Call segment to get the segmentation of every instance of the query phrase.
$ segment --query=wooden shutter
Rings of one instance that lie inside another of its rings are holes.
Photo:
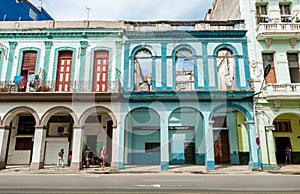
[[[56,91],[61,91],[66,92],[70,91],[70,85],[72,66],[72,51],[62,51],[60,52],[59,53],[58,62],[56,78]]]
[[[96,92],[107,92],[108,90],[108,71],[109,55],[108,51],[96,51],[94,54],[94,65],[93,84],[93,91]]]
[[[27,72],[29,74],[34,74],[35,72],[36,63],[37,53],[36,51],[24,51],[23,54],[22,66],[21,71],[23,72]]]

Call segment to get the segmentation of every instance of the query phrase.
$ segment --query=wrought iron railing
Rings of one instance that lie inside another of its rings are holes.
[[[108,83],[106,87],[108,88],[103,91],[98,91],[93,88],[93,82],[89,81],[75,81],[70,83],[67,88],[64,88],[64,90],[59,90],[56,86],[56,82],[54,81],[39,82],[31,83],[33,84],[27,83],[26,85],[16,84],[12,81],[0,81],[0,92],[51,92],[72,93],[87,93],[91,92],[98,93],[119,93],[120,91],[120,85],[119,81],[114,81],[108,82]]]

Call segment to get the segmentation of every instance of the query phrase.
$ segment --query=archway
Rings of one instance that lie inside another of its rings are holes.
[[[170,146],[169,144],[170,160],[170,164],[204,164],[204,157],[205,155],[203,131],[204,130],[203,119],[201,113],[193,108],[186,107],[182,107],[175,110],[170,114],[169,121],[169,138]]]
[[[213,131],[213,138],[214,156],[215,164],[248,164],[250,159],[249,140],[249,136],[246,124],[247,117],[246,117],[245,113],[238,109],[233,107],[223,107],[214,112],[213,113],[211,119],[213,123],[212,125]]]
[[[125,163],[130,164],[160,164],[160,117],[158,113],[152,109],[148,108],[137,108],[128,113],[126,117],[125,124],[125,130],[126,128],[125,134]]]
[[[45,146],[44,163],[46,165],[57,165],[57,158],[58,152],[62,149],[64,149],[64,153],[63,158],[66,164],[68,156],[69,151],[71,151],[73,144],[73,127],[78,123],[75,115],[73,111],[66,107],[56,107],[47,111],[43,117],[41,122],[43,126],[47,129],[46,132]]]
[[[82,125],[84,130],[83,143],[82,149],[83,156],[90,153],[90,162],[85,161],[85,157],[82,158],[84,167],[89,167],[87,166],[95,165],[99,166],[100,162],[100,153],[101,149],[105,148],[107,156],[105,160],[105,165],[110,166],[112,159],[113,130],[116,126],[116,119],[112,112],[106,108],[102,107],[93,107],[84,112],[82,118],[81,116],[80,122]]]
[[[35,132],[35,128],[39,123],[39,119],[37,113],[33,109],[26,107],[18,107],[13,109],[7,113],[3,119],[3,125],[9,128],[8,139],[4,140],[7,144],[6,154],[5,158],[5,162],[7,165],[24,164],[28,165],[31,163],[33,151],[34,136]]]
[[[300,135],[299,124],[300,116],[299,114],[289,113],[284,113],[279,115],[274,119],[273,123],[274,127],[274,131],[273,134],[275,142],[276,154],[277,163],[279,164],[290,163],[294,163],[299,164],[300,162],[300,145],[298,142],[298,138]],[[291,161],[286,161],[285,156],[285,149],[286,149],[288,145],[292,150],[292,156]]]

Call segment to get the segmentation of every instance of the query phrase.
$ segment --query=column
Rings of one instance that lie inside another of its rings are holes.
[[[124,142],[125,134],[125,123],[126,115],[124,114],[120,114],[120,122],[118,138],[119,138],[118,140],[119,144],[117,145],[118,147],[118,153],[117,164],[118,170],[120,170],[124,169],[124,150],[125,140]],[[127,113],[126,108],[125,109],[125,110],[123,109],[124,112]],[[121,106],[121,112],[122,110],[123,106],[122,108]],[[124,106],[124,105],[125,104],[121,105]]]
[[[15,53],[16,45],[17,47],[17,42],[9,42],[10,48],[10,50],[8,60],[6,74],[5,81],[8,81],[8,83],[11,79],[12,70],[13,66],[13,62]]]
[[[255,125],[254,121],[248,121],[244,124],[246,124],[248,132],[249,146],[250,157],[249,164],[248,164],[250,169],[252,169],[259,168],[258,153],[258,146],[256,144],[256,139],[257,135],[256,132]]]
[[[238,150],[238,143],[237,130],[236,119],[236,115],[233,109],[227,113],[227,120],[229,131],[229,136],[230,154],[230,158],[231,164],[240,164]]]
[[[44,65],[44,69],[43,73],[44,73],[43,77],[43,81],[45,82],[47,81],[48,73],[49,72],[50,72],[49,68],[50,56],[51,52],[51,48],[53,44],[53,42],[51,41],[46,41],[44,42],[45,46],[45,50]]]
[[[267,139],[268,153],[269,159],[270,169],[279,169],[279,168],[277,164],[276,156],[275,151],[273,135],[273,132],[275,129],[274,125],[270,126],[266,126],[266,134],[267,138],[265,139]]]
[[[122,55],[122,43],[123,45],[122,41],[117,41],[115,42],[116,46],[116,70],[115,79],[117,82],[120,78],[121,74],[121,67],[122,63],[121,65],[122,61],[121,63]]]
[[[84,78],[86,66],[85,67],[86,54],[86,50],[88,43],[88,41],[80,41],[80,51],[79,49],[80,55],[80,64],[79,77],[79,81],[83,81],[85,80]],[[79,87],[80,89],[80,86]]]
[[[32,157],[32,161],[30,167],[31,170],[36,170],[40,169],[44,167],[44,162],[43,158],[44,158],[45,145],[46,131],[47,130],[42,127],[36,127],[35,130],[34,137],[33,150]]]
[[[7,147],[9,132],[9,127],[7,126],[5,127],[0,127],[0,169],[4,169],[6,166],[5,159],[6,159]]]
[[[160,143],[161,151],[160,149],[161,165],[161,170],[168,170],[169,168],[169,151],[168,134],[168,117],[166,113],[161,113],[160,116],[161,116],[160,125]]]
[[[260,145],[261,157],[260,157],[263,170],[264,169],[269,169],[269,165],[268,148],[267,138],[266,136],[265,123],[263,119],[263,114],[257,113],[256,113],[256,125],[257,127],[260,140]]]
[[[73,127],[73,130],[72,153],[71,169],[80,170],[82,167],[82,148],[83,142],[82,144],[83,135],[83,131],[82,127]]]
[[[119,135],[120,127],[119,125],[115,128],[113,128],[112,146],[112,154],[111,152],[112,156],[111,167],[114,168],[118,168],[118,163],[119,147]]]
[[[205,146],[205,165],[207,170],[215,170],[214,152],[213,132],[213,121],[209,121],[208,116],[209,118],[209,114],[207,112],[205,115],[204,113],[205,130],[204,128]]]

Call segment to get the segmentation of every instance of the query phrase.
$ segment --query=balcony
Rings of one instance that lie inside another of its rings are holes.
[[[29,84],[28,82],[26,86],[15,85],[13,81],[6,82],[0,82],[0,101],[10,101],[14,102],[19,101],[30,101],[45,102],[52,101],[50,102],[69,101],[113,101],[118,99],[120,94],[120,82],[116,81],[109,82],[107,91],[93,91],[92,87],[93,83],[90,81],[75,81],[69,85],[68,90],[64,91],[60,91],[56,89],[56,81],[48,81],[45,83],[41,83],[37,82],[34,84]]]
[[[269,98],[290,98],[288,99],[296,98],[300,98],[300,83],[296,83],[292,84],[268,84],[268,85],[264,87],[263,96],[263,97]]]
[[[288,22],[282,22],[278,23],[259,23],[256,29],[256,39],[259,40],[273,39],[282,40],[299,39],[300,27],[300,23]]]

